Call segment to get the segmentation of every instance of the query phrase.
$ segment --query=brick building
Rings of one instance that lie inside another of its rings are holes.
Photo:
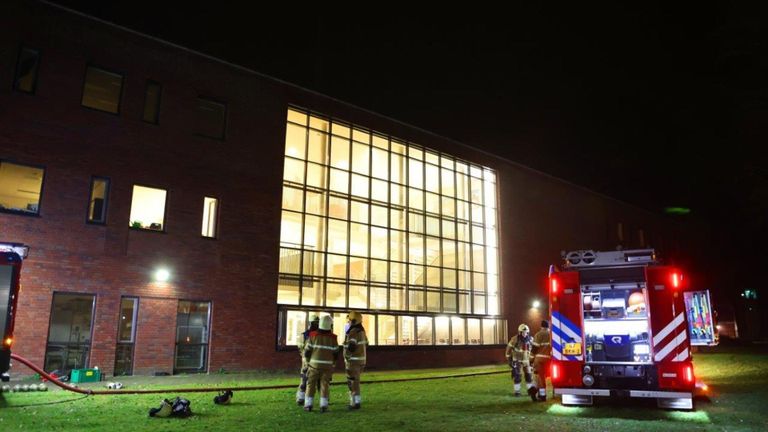
[[[680,235],[655,215],[491,154],[223,61],[49,4],[4,4],[0,28],[0,241],[23,242],[32,248],[25,265],[14,351],[49,370],[98,366],[108,374],[291,368],[299,364],[294,345],[311,312],[332,313],[338,334],[348,309],[362,311],[371,342],[369,366],[382,368],[478,364],[501,361],[509,330],[523,320],[533,324],[547,312],[530,306],[535,299],[545,301],[546,268],[566,249],[673,245]]]

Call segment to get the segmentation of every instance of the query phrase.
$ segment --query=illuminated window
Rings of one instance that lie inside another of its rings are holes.
[[[44,174],[44,169],[12,163],[0,160],[0,210],[8,212],[14,212],[24,214],[39,214],[40,200]]]
[[[296,310],[289,305],[345,310],[350,307],[378,317],[377,343],[384,345],[422,345],[495,344],[505,342],[495,336],[495,323],[485,336],[480,322],[496,320],[500,311],[498,289],[496,174],[490,169],[353,125],[289,108],[286,125],[278,299],[282,311]],[[455,332],[453,319],[443,314],[467,314],[471,322],[460,317]],[[386,311],[397,311],[397,315],[387,315]]]
[[[34,94],[36,90],[40,55],[39,51],[26,47],[22,47],[19,53],[13,86],[14,90],[26,93]]]
[[[147,81],[145,89],[145,94],[143,116],[143,120],[148,123],[157,124],[159,123],[159,114],[162,88],[159,83],[152,81]]]
[[[225,140],[226,118],[226,104],[202,97],[198,97],[196,106],[195,129],[195,133],[200,136],[221,140]]]
[[[130,228],[164,231],[164,220],[167,192],[163,189],[134,185],[130,215]]]
[[[180,300],[177,307],[176,326],[176,339],[174,363],[174,372],[205,372],[207,368],[208,345],[211,303]]]
[[[109,191],[109,179],[101,177],[92,178],[87,220],[91,223],[95,223],[102,224],[106,223],[107,200]]]
[[[121,300],[120,314],[118,324],[118,337],[115,356],[115,367],[114,372],[115,376],[122,375],[132,375],[136,329],[138,306],[139,299],[134,297],[123,297]]]
[[[82,96],[82,105],[90,108],[115,114],[119,113],[123,81],[123,75],[98,68],[93,66],[89,66],[86,72],[85,81]]]
[[[95,305],[95,295],[63,293],[53,293],[49,330],[44,361],[44,370],[67,370],[76,369],[89,364],[93,325],[93,312]]]
[[[204,199],[202,230],[202,236],[204,237],[215,238],[217,233],[216,231],[218,215],[218,201],[216,198],[206,197]]]

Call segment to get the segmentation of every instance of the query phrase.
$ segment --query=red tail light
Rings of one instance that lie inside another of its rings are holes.
[[[678,273],[672,273],[671,278],[672,285],[674,288],[678,288],[682,279],[682,275]]]
[[[558,286],[557,279],[553,278],[551,278],[550,281],[551,287],[551,291],[553,294],[557,294],[558,290]]]
[[[554,381],[559,380],[560,376],[560,369],[558,364],[554,362],[553,362],[551,366],[551,377],[552,381]]]
[[[686,365],[684,371],[684,378],[687,383],[692,383],[694,382],[694,378],[693,369],[692,365]]]

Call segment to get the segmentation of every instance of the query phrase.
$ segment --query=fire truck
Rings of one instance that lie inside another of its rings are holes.
[[[13,340],[14,321],[20,286],[20,275],[22,262],[28,253],[28,247],[18,243],[0,243],[0,334],[2,338],[0,342],[0,378],[4,381],[9,381],[8,371],[10,367],[11,348]]]
[[[659,263],[653,249],[602,252],[582,250],[565,253],[562,268],[550,267],[549,288],[552,347],[551,378],[555,394],[560,395],[563,405],[591,405],[595,397],[655,398],[659,407],[673,409],[692,409],[696,383],[691,352],[692,345],[711,345],[716,343],[708,291],[692,291],[680,268]]]

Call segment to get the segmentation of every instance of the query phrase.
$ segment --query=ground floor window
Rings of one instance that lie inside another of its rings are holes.
[[[86,294],[54,293],[52,305],[48,338],[46,348],[44,367],[46,371],[60,370],[65,372],[74,369],[84,368],[88,366],[90,348],[92,337],[93,311],[95,304],[95,295]]]
[[[477,318],[457,316],[433,315],[416,315],[368,313],[360,311],[363,315],[363,323],[370,345],[391,346],[475,345],[491,345],[507,343],[506,320],[491,318]],[[344,333],[347,311],[317,310],[285,308],[280,310],[278,344],[282,346],[292,346],[297,345],[302,332],[306,330],[308,323],[308,314],[330,315],[333,319],[333,330],[340,338]]]
[[[181,300],[178,305],[176,322],[177,330],[174,365],[174,373],[183,372],[205,372],[207,368],[207,361],[211,302],[198,302]]]
[[[118,327],[118,339],[116,348],[114,374],[117,375],[132,375],[136,327],[138,307],[138,298],[132,297],[122,297]]]

